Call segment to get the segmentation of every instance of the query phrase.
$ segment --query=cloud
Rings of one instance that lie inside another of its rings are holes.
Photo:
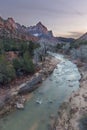
[[[84,34],[84,32],[67,32],[69,33],[65,36],[69,37],[78,38]]]

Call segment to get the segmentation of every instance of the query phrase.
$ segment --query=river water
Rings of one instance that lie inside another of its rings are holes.
[[[48,130],[50,120],[50,115],[54,115],[56,116],[58,108],[60,105],[62,103],[71,95],[72,91],[76,91],[79,87],[79,81],[81,77],[75,64],[74,64],[70,61],[69,60],[64,58],[63,55],[52,53],[51,54],[51,55],[61,60],[61,61],[57,66],[53,73],[44,81],[38,89],[33,92],[33,96],[30,101],[26,103],[25,109],[22,111],[20,111],[18,110],[11,113],[7,116],[1,119],[0,120],[0,130]],[[36,101],[40,101],[40,104],[36,103]]]

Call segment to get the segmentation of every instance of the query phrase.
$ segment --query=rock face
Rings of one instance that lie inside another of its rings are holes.
[[[4,19],[0,17],[0,37],[17,38],[16,39],[24,40],[28,40],[31,41],[29,40],[36,41],[38,40],[38,38],[32,35],[28,32],[27,31],[27,27],[21,25],[16,23],[13,18],[9,18],[6,20],[4,20]]]
[[[3,38],[3,37],[16,39],[23,40],[34,41],[40,43],[41,45],[44,44],[45,44],[45,45],[49,50],[53,50],[54,49],[54,45],[55,46],[59,43],[65,42],[65,43],[69,41],[71,41],[69,42],[73,41],[73,39],[59,38],[54,36],[52,31],[47,29],[47,27],[46,27],[40,22],[39,21],[36,25],[28,27],[27,27],[23,25],[20,25],[18,22],[17,24],[13,18],[9,18],[6,20],[4,20],[4,19],[0,17],[0,37]]]
[[[4,26],[4,22],[2,18],[0,16],[0,28],[3,28]]]
[[[5,38],[5,37],[9,38],[13,38],[21,40],[25,40],[39,42],[41,44],[46,43],[46,45],[50,47],[52,50],[53,46],[57,46],[55,45],[59,43],[65,42],[65,43],[69,41],[70,42],[71,42],[75,39],[60,38],[54,36],[52,31],[47,29],[47,27],[46,27],[40,22],[39,21],[36,25],[28,27],[27,27],[23,25],[20,25],[18,22],[17,24],[13,18],[9,18],[6,20],[4,20],[4,19],[0,17],[0,37]]]
[[[20,88],[18,93],[21,94],[23,94],[31,92],[37,88],[37,84],[42,82],[42,75],[38,75],[40,76],[37,76],[27,83],[26,85],[24,84],[25,85]]]
[[[78,41],[87,41],[87,31],[86,33],[82,35],[79,39],[76,40]]]
[[[76,40],[73,38],[68,38],[60,37],[56,37],[60,42],[65,43],[72,43]]]
[[[4,23],[6,29],[14,31],[15,29],[16,31],[17,26],[14,20],[12,19],[14,18],[8,18]]]
[[[48,31],[48,29],[40,22],[38,23],[34,26],[29,27],[28,29],[29,33],[37,37],[41,37],[39,38],[43,37],[46,38],[44,37],[49,38],[53,37],[52,31]]]
[[[24,105],[20,103],[17,102],[16,105],[17,109],[24,109]]]
[[[47,42],[47,44],[50,44],[48,45],[53,44],[54,45],[59,42],[55,36],[54,38],[52,31],[50,31],[46,28],[48,27],[46,27],[40,22],[38,23],[34,26],[30,26],[28,29],[28,32],[34,36],[38,37],[39,39],[40,44],[42,41],[42,40]]]

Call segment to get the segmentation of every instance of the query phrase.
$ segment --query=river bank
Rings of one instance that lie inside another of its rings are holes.
[[[1,90],[0,97],[0,116],[1,116],[10,112],[11,111],[12,111],[18,107],[17,104],[25,106],[24,105],[26,100],[30,101],[28,100],[31,99],[33,95],[33,93],[29,93],[33,91],[38,87],[39,87],[41,82],[44,80],[52,73],[56,66],[56,65],[61,61],[51,56],[47,56],[46,58],[45,56],[45,61],[43,63],[39,63],[39,69],[34,75],[30,76],[24,80],[24,83],[23,80],[21,84],[21,82],[17,82],[19,83],[12,86],[11,87],[10,89],[5,90]]]
[[[86,122],[87,118],[87,67],[85,63],[78,62],[74,61],[74,63],[76,63],[78,67],[80,74],[81,74],[80,87],[78,90],[78,91],[72,93],[72,94],[67,101],[66,101],[62,104],[58,110],[58,114],[55,120],[54,126],[53,129],[56,130],[87,130]]]

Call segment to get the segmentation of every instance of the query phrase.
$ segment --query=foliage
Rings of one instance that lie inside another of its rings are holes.
[[[22,43],[20,44],[19,45],[19,52],[22,57],[23,55],[26,51],[27,51],[28,47],[27,43]]]
[[[72,49],[73,48],[78,49],[76,48],[80,48],[78,47],[82,45],[87,45],[87,41],[82,40],[84,41],[79,40],[81,41],[77,41],[71,44],[70,48]]]
[[[21,58],[17,58],[13,59],[13,65],[16,71],[18,70],[22,70],[21,69],[23,66],[23,59]]]
[[[35,68],[32,60],[34,49],[39,47],[39,44],[35,43],[31,41],[27,41],[14,39],[3,37],[4,38],[0,38],[0,84],[5,84],[9,82],[15,78],[16,76],[20,76],[22,74],[29,74],[34,72],[35,70]],[[14,60],[8,61],[8,59],[6,58],[6,54],[8,54],[5,52],[9,52],[11,51],[13,52],[17,52],[16,55],[17,53],[17,58],[13,59]]]
[[[0,57],[0,84],[4,84],[9,82],[13,79],[14,79],[16,75],[15,76],[15,71],[13,65],[12,67],[12,63],[11,65],[8,61],[7,62],[5,57],[6,56],[2,55]]]
[[[28,52],[27,52],[25,53],[24,53],[23,57],[24,63],[23,68],[26,73],[33,73],[34,71],[34,65],[30,57]]]
[[[62,49],[63,45],[63,43],[59,44],[56,45],[57,50]]]
[[[29,52],[25,52],[23,55],[23,57],[17,58],[16,57],[13,61],[13,65],[18,75],[19,75],[20,72],[25,73],[33,73],[34,71],[34,65],[30,57]]]
[[[34,42],[30,41],[28,45],[28,50],[31,56],[33,56],[33,50],[37,48],[38,46],[39,48],[39,44],[35,44]]]
[[[27,51],[29,51],[30,55],[33,56],[33,53],[34,49],[39,47],[39,44],[35,43],[31,41],[15,40],[17,39],[2,38],[4,39],[0,39],[0,52],[14,51],[19,51],[20,55],[23,56],[23,54]]]

